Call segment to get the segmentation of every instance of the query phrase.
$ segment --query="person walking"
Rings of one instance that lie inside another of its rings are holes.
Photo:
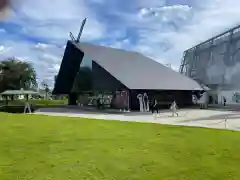
[[[175,100],[174,100],[170,108],[172,111],[172,117],[174,117],[175,113],[178,117],[179,115],[177,112],[177,105]]]
[[[154,114],[156,110],[156,115],[158,115],[159,111],[158,107],[158,103],[156,99],[154,97],[152,104],[152,114]]]
[[[226,106],[226,99],[223,95],[224,106]]]

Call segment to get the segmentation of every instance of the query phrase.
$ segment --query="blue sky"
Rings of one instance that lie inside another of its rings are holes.
[[[178,70],[181,60],[183,51],[200,42],[214,35],[240,23],[240,12],[238,8],[240,5],[240,1],[236,0],[213,0],[209,1],[197,0],[50,0],[41,0],[37,1],[29,0],[12,0],[12,5],[9,9],[10,13],[6,18],[1,18],[0,23],[0,59],[4,59],[8,57],[16,57],[22,60],[33,63],[40,81],[44,80],[52,84],[54,75],[57,74],[66,41],[69,37],[70,30],[76,36],[82,20],[86,17],[88,18],[82,37],[82,41],[89,42],[96,44],[137,51],[143,53],[161,63],[166,64],[171,64],[174,69]]]

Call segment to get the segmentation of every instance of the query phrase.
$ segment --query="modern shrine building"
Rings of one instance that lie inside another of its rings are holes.
[[[160,104],[167,105],[175,100],[179,106],[186,106],[192,104],[192,93],[203,89],[201,87],[196,81],[169,68],[137,52],[133,52],[124,50],[84,43],[76,43],[73,41],[68,41],[58,75],[57,76],[54,89],[52,94],[65,94],[69,95],[69,105],[75,105],[79,104],[84,105],[93,105],[97,97],[102,97],[105,103],[110,107],[119,107],[126,106],[130,109],[134,110],[139,109],[139,101],[136,96],[139,94],[147,93],[150,101],[153,97],[157,99]]]

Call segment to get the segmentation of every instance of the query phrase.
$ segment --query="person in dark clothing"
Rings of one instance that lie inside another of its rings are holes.
[[[97,108],[100,109],[102,108],[101,98],[97,98],[97,103],[96,101],[97,105]]]
[[[157,100],[154,98],[152,104],[152,109],[151,107],[152,111],[152,113],[153,115],[156,110],[157,114],[159,113],[158,104]]]
[[[224,97],[223,96],[224,106],[226,106],[226,98]]]
[[[209,104],[213,104],[213,97],[211,96],[209,96]]]

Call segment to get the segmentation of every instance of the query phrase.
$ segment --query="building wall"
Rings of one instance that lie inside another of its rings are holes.
[[[230,89],[240,89],[240,80],[239,82],[240,76],[240,27],[231,30],[225,33],[195,47],[188,50],[184,53],[184,57],[182,63],[182,68],[180,68],[181,73],[182,73],[197,80],[201,83],[208,85],[218,85],[218,87]]]
[[[84,54],[84,56],[81,63],[79,72],[77,74],[73,85],[72,92],[77,93],[85,91],[99,91],[112,92],[126,88],[124,85],[115,78],[108,72],[89,57],[88,56]]]
[[[142,94],[146,92],[149,98],[149,101],[152,102],[153,98],[156,98],[161,108],[165,109],[170,107],[171,103],[175,100],[177,103],[179,108],[180,107],[185,107],[189,106],[193,104],[192,97],[192,91],[183,91],[161,90],[130,90],[130,106],[132,110],[139,110],[139,99],[138,101],[137,96],[140,92]]]
[[[84,53],[82,52],[71,43],[71,41],[68,41],[67,44],[62,61],[59,72],[56,79],[55,86],[53,92],[53,94],[67,94],[71,93],[74,81],[77,74],[78,73],[81,62],[84,55]]]
[[[223,97],[227,98],[226,99],[226,103],[232,105],[240,105],[240,88],[239,90],[231,91],[220,91],[218,95],[218,100],[219,104],[223,104]]]
[[[55,85],[53,93],[56,94],[69,94],[69,104],[76,105],[77,95],[78,97],[79,92],[93,91],[114,92],[117,90],[128,89],[124,85],[115,78],[103,68],[94,61],[90,57],[85,54],[74,45],[73,45],[71,41],[68,41],[67,44],[62,61],[60,69],[55,81]]]

